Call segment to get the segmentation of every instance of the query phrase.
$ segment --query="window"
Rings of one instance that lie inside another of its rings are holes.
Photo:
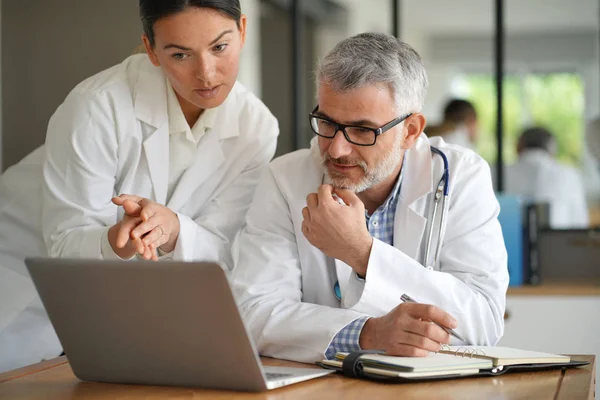
[[[561,73],[509,75],[504,80],[504,153],[505,161],[508,165],[517,159],[516,144],[519,136],[523,129],[534,125],[546,127],[556,136],[558,147],[558,158],[565,163],[577,165],[581,157],[584,127],[584,89],[581,76],[575,73]],[[487,161],[493,164],[496,160],[496,134],[495,129],[496,107],[495,101],[496,93],[494,78],[486,74],[472,74],[461,78],[460,85],[465,97],[474,103],[478,113],[480,124],[480,133],[477,144],[477,150]]]

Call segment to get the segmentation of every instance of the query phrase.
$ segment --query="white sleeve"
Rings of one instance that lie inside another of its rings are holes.
[[[51,118],[48,128],[46,143],[46,160],[43,167],[44,182],[43,187],[42,226],[44,238],[50,257],[93,258],[102,258],[102,237],[106,231],[106,227],[113,225],[117,219],[117,208],[111,201],[114,191],[116,171],[118,163],[117,151],[118,147],[115,128],[114,117],[109,105],[109,101],[96,94],[83,94],[72,92]]]

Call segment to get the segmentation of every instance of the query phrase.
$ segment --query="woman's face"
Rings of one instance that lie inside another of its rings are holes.
[[[236,81],[239,67],[239,56],[245,40],[246,17],[242,15],[239,28],[234,20],[213,9],[208,8],[188,7],[185,11],[160,19],[154,24],[155,44],[153,48],[145,34],[143,38],[150,59],[154,65],[162,68],[173,87],[184,112],[217,107],[224,102]]]

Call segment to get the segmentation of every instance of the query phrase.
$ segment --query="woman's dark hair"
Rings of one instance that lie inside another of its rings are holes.
[[[190,7],[205,8],[211,8],[236,21],[239,30],[240,27],[241,9],[239,0],[139,0],[140,15],[144,32],[147,36],[153,48],[155,44],[154,29],[154,25],[159,19],[179,13]]]

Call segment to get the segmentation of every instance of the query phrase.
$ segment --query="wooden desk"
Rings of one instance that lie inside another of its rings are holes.
[[[589,316],[597,316],[600,309],[600,285],[592,283],[580,282],[568,283],[546,281],[539,285],[532,286],[510,287],[507,294],[505,316],[505,325],[504,334],[497,345],[528,350],[562,354],[600,354],[600,318]],[[600,369],[596,370],[596,381],[600,383]]]
[[[81,382],[73,374],[67,360],[63,357],[0,375],[0,399],[14,400],[23,399],[123,399],[131,400],[142,399],[217,399],[228,398],[251,399],[303,399],[336,398],[364,400],[369,399],[403,398],[418,399],[465,399],[469,398],[484,399],[561,399],[570,400],[594,398],[595,356],[574,356],[572,357],[591,361],[590,365],[564,371],[558,370],[508,374],[497,377],[476,378],[411,384],[385,384],[369,382],[347,378],[336,374],[263,393],[242,393],[171,387],[159,387]],[[280,365],[306,367],[313,366],[263,358],[264,365]]]
[[[539,285],[528,285],[513,287],[509,287],[507,293],[507,297],[516,296],[571,296],[594,297],[600,296],[600,285],[592,283],[586,283],[584,282],[576,283],[550,282],[546,282]]]

